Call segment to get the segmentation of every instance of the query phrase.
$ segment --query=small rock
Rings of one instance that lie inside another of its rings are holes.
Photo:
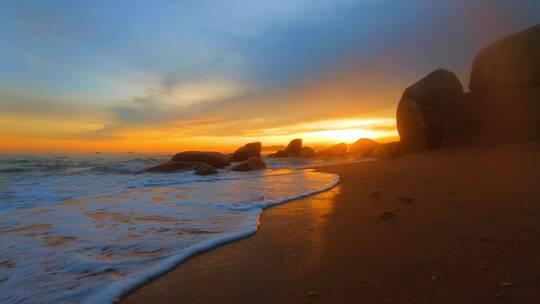
[[[316,156],[316,152],[313,148],[309,147],[302,147],[302,148],[299,153],[299,157],[306,158],[311,158]]]
[[[345,143],[341,143],[319,152],[318,154],[324,156],[334,156],[332,157],[341,156],[345,156],[347,153],[347,146]]]
[[[319,295],[315,292],[313,291],[309,291],[305,294],[309,297],[315,297]]]
[[[230,165],[229,161],[228,156],[218,152],[196,151],[185,151],[175,154],[171,159],[171,161],[176,162],[180,161],[195,162],[200,162],[208,164],[214,166],[215,168],[219,168],[224,167]]]
[[[296,139],[294,139],[290,142],[289,143],[285,149],[285,153],[286,151],[288,155],[293,155],[295,156],[299,154],[302,148],[302,139],[298,138]]]
[[[274,155],[270,157],[273,157],[280,158],[289,157],[289,153],[283,150],[280,150],[273,154]]]
[[[252,157],[247,160],[243,162],[233,166],[231,169],[233,171],[248,171],[261,170],[266,168],[266,165],[263,160],[262,160],[258,157]]]
[[[233,162],[245,161],[251,157],[260,157],[261,151],[261,143],[259,142],[252,142],[254,143],[249,143],[237,149],[231,156],[229,160]]]
[[[369,157],[378,145],[379,143],[370,139],[366,138],[362,138],[358,140],[351,146],[350,151],[353,154],[358,154],[364,157]]]
[[[218,173],[217,169],[211,165],[205,164],[201,164],[196,170],[195,174],[198,175],[204,176]]]

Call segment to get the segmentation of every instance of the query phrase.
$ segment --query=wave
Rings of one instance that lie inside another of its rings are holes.
[[[119,282],[114,283],[101,290],[95,295],[88,299],[87,303],[112,303],[119,297],[151,279],[161,275],[197,253],[204,252],[224,244],[247,237],[255,233],[258,229],[263,209],[313,195],[319,193],[330,190],[337,185],[339,181],[339,177],[335,174],[335,180],[326,187],[319,189],[302,193],[275,201],[267,201],[263,203],[258,203],[244,207],[236,207],[228,206],[229,210],[242,211],[252,211],[254,215],[253,224],[233,233],[214,238],[210,238],[207,240],[176,254],[170,256],[146,272],[136,274]]]
[[[112,302],[115,298],[151,278],[161,274],[194,254],[255,233],[263,209],[327,190],[335,186],[340,179],[335,175],[302,169],[284,169],[237,173],[222,168],[219,175],[200,177],[188,172],[172,174],[133,174],[95,173],[93,168],[99,167],[107,171],[127,167],[134,168],[159,159],[131,161],[117,160],[111,161],[113,167],[103,166],[103,160],[83,162],[79,159],[69,159],[64,162],[78,162],[83,169],[77,172],[47,175],[26,174],[0,185],[0,221],[0,241],[5,249],[0,264],[11,265],[0,274],[0,302],[12,303],[59,302],[84,302],[95,303]]]
[[[31,171],[29,169],[16,167],[10,167],[8,168],[0,168],[0,173],[19,173]]]

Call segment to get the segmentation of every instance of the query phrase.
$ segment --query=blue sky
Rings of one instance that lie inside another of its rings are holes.
[[[480,48],[499,38],[540,22],[540,2],[532,0],[484,0],[466,1],[377,0],[201,1],[0,1],[0,121],[23,116],[28,124],[19,136],[42,136],[31,130],[34,117],[44,124],[62,119],[88,123],[86,127],[69,130],[57,126],[51,136],[59,138],[84,138],[99,140],[118,137],[118,131],[141,128],[163,128],[183,130],[196,127],[198,135],[211,136],[217,129],[204,122],[206,117],[216,117],[228,131],[223,135],[234,135],[243,130],[227,121],[250,123],[250,131],[299,121],[307,122],[330,118],[365,116],[371,113],[391,113],[405,87],[436,68],[445,67],[455,72],[466,85],[472,60]],[[325,88],[341,97],[331,102],[328,95],[319,100],[315,93]],[[14,128],[13,123],[2,123],[0,127],[7,131]],[[295,115],[282,115],[286,111]]]

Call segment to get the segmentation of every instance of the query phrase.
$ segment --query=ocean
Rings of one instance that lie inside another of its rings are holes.
[[[339,180],[338,176],[314,171],[308,167],[349,162],[356,160],[286,159],[264,159],[270,169],[253,172],[233,172],[226,168],[212,176],[198,176],[188,172],[162,174],[140,173],[144,169],[166,161],[167,155],[127,154],[58,154],[0,155],[0,303],[109,303],[141,283],[170,269],[191,255],[255,233],[259,224],[259,218],[264,208],[327,190],[335,186]]]

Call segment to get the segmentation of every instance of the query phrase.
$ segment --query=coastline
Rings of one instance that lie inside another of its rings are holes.
[[[163,303],[370,303],[461,303],[465,302],[498,303],[522,303],[533,302],[540,297],[540,206],[540,143],[530,143],[510,146],[449,149],[392,159],[317,168],[321,171],[339,174],[341,182],[331,190],[289,203],[266,209],[261,218],[262,224],[256,234],[192,257],[162,276],[150,281],[122,297],[122,303],[146,303],[152,301]]]

